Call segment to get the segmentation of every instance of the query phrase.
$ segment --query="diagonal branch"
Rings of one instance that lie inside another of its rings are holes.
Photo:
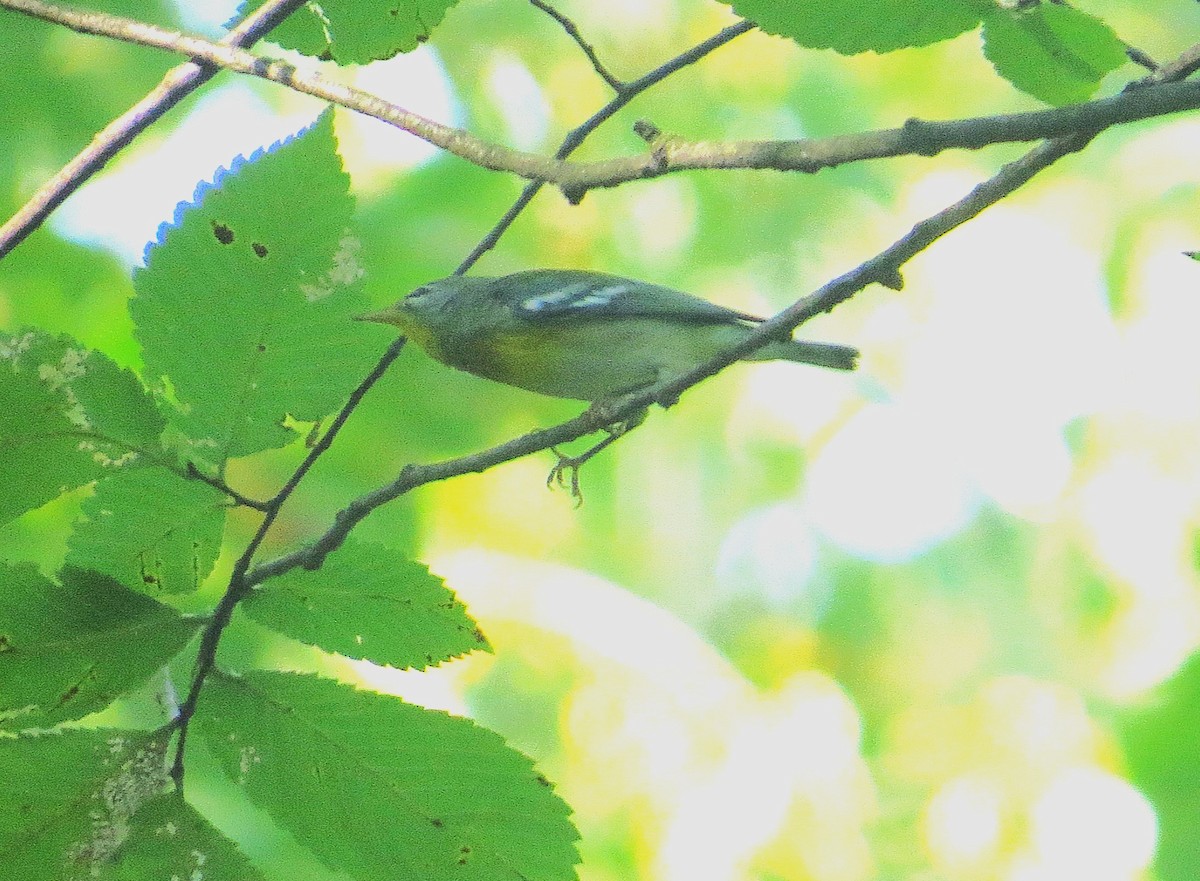
[[[64,201],[130,142],[181,100],[215,75],[220,68],[189,61],[169,71],[155,88],[129,110],[101,130],[86,147],[33,195],[22,208],[0,227],[0,260],[16,247]],[[253,45],[306,0],[269,0],[252,12],[220,41],[220,45],[243,47]]]
[[[872,283],[878,283],[897,290],[902,287],[901,267],[944,235],[965,223],[1014,191],[1062,157],[1084,148],[1095,136],[1083,134],[1047,141],[1001,168],[997,174],[977,186],[965,197],[915,225],[907,234],[879,253],[756,327],[746,339],[707,362],[639,397],[640,407],[652,402],[668,406],[676,402],[684,391],[739,360],[773,339],[779,339],[812,318],[829,311]]]
[[[543,0],[530,0],[531,4],[544,12],[555,20],[578,46],[588,59],[597,75],[607,83],[618,95],[625,88],[625,84],[608,70],[598,57],[592,45],[585,40],[573,21],[548,3]]]

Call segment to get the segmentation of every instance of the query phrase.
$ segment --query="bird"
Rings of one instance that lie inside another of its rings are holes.
[[[388,308],[358,316],[362,320],[393,325],[435,360],[475,375],[545,395],[594,402],[609,401],[685,373],[746,338],[763,318],[721,306],[672,288],[595,271],[535,269],[498,277],[452,276],[423,284]],[[771,341],[743,358],[752,361],[787,360],[839,370],[855,369],[858,350],[841,345],[789,339]]]
[[[423,284],[389,307],[355,317],[393,326],[441,363],[484,378],[548,396],[589,401],[594,409],[685,373],[747,338],[763,318],[722,306],[669,287],[595,271],[556,269],[534,269],[498,277],[455,275]],[[859,353],[854,347],[792,339],[772,340],[742,358],[751,361],[787,360],[838,370],[854,370]],[[568,488],[578,507],[582,502],[579,467],[646,418],[646,407],[603,428],[609,435],[575,457],[550,449],[559,458],[546,483]]]

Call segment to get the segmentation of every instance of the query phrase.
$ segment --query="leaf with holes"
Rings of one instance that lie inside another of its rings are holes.
[[[452,592],[424,566],[382,546],[347,542],[316,571],[296,569],[261,586],[241,604],[244,611],[259,623],[324,650],[402,668],[424,668],[477,649],[490,650],[487,640]]]
[[[95,494],[83,504],[84,519],[76,525],[69,541],[68,562],[78,567],[93,569],[116,579],[129,588],[149,594],[190,592],[196,590],[212,568],[219,552],[227,507],[224,495],[205,483],[188,480],[162,468],[150,468],[115,476],[99,483]]]
[[[288,443],[296,434],[282,424],[289,415],[299,420],[317,420],[336,408],[374,361],[380,340],[349,319],[366,306],[358,285],[361,273],[354,240],[347,235],[353,204],[333,138],[331,116],[328,112],[306,131],[247,159],[239,159],[210,184],[201,184],[192,203],[179,205],[173,225],[165,225],[147,250],[146,266],[135,273],[131,310],[144,354],[147,380],[166,379],[180,407],[170,417],[191,443],[191,456],[212,464]]]

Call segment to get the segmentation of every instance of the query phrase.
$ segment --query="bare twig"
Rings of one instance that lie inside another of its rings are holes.
[[[194,463],[189,461],[182,474],[189,479],[198,480],[209,485],[227,496],[239,505],[263,512],[269,510],[270,502],[253,499],[244,495],[231,487],[222,479],[205,474],[196,467]]]
[[[908,155],[932,156],[948,149],[976,149],[1001,143],[1034,141],[1086,132],[1094,132],[1119,124],[1200,108],[1200,83],[1161,84],[1169,78],[1156,75],[1143,82],[1152,86],[1129,90],[1106,99],[1047,110],[944,122],[910,121],[900,128],[809,140],[693,142],[662,135],[646,154],[582,164],[506,148],[483,140],[467,132],[434,121],[356,89],[299,70],[284,62],[261,57],[245,51],[113,16],[64,10],[36,0],[0,0],[0,6],[56,21],[73,28],[179,52],[239,73],[260,77],[384,121],[479,166],[556,184],[571,201],[578,201],[588,190],[685,170],[708,169],[766,169],[809,173],[854,161]]]
[[[1134,46],[1126,44],[1125,48],[1126,56],[1133,62],[1143,67],[1152,72],[1157,71],[1159,66],[1149,54]]]
[[[1158,68],[1148,76],[1131,84],[1127,89],[1162,83],[1178,82],[1190,76],[1200,69],[1200,43],[1189,48],[1173,61]]]
[[[653,144],[649,154],[588,163],[570,164],[552,179],[570,195],[595,188],[613,186],[629,180],[651,178],[684,170],[707,169],[762,169],[811,173],[855,161],[911,155],[930,157],[950,149],[977,149],[1002,143],[1027,142],[1102,130],[1117,125],[1200,108],[1200,83],[1176,83],[1128,91],[1109,98],[1053,109],[940,122],[911,119],[898,128],[813,139],[761,141],[693,142],[662,135]]]
[[[872,283],[898,289],[902,286],[901,267],[939,238],[965,223],[1018,188],[1059,159],[1086,146],[1094,135],[1082,134],[1045,142],[1002,168],[996,175],[975,187],[966,197],[915,225],[909,233],[851,271],[829,282],[811,294],[756,327],[746,339],[720,355],[656,389],[646,397],[665,406],[673,404],[684,391],[742,358],[771,340],[785,336],[808,320],[832,309]]]
[[[36,229],[68,197],[138,135],[187,95],[214,76],[220,70],[214,66],[189,61],[169,71],[155,88],[129,110],[100,131],[87,146],[31,197],[22,208],[0,227],[0,260]],[[270,0],[251,13],[219,42],[223,45],[243,47],[252,45],[302,4],[305,0]]]
[[[555,20],[578,46],[588,59],[597,75],[607,83],[615,92],[620,93],[626,85],[620,79],[613,75],[599,59],[593,47],[585,40],[572,20],[543,0],[530,0],[531,4],[547,14]]]
[[[614,98],[580,125],[568,133],[555,154],[555,158],[561,160],[571,155],[593,131],[623,108],[641,93],[675,73],[697,62],[715,50],[754,28],[752,23],[741,22],[723,29],[718,33],[627,84]],[[526,184],[520,196],[477,246],[472,250],[455,271],[457,275],[463,274],[491,249],[544,185],[545,181],[535,180]]]

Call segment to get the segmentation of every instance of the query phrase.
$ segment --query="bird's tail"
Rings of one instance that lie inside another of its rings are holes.
[[[768,344],[749,357],[750,360],[771,360],[780,359],[811,364],[831,369],[842,370],[851,370],[855,369],[859,353],[857,349],[847,346],[798,340],[790,340]]]

